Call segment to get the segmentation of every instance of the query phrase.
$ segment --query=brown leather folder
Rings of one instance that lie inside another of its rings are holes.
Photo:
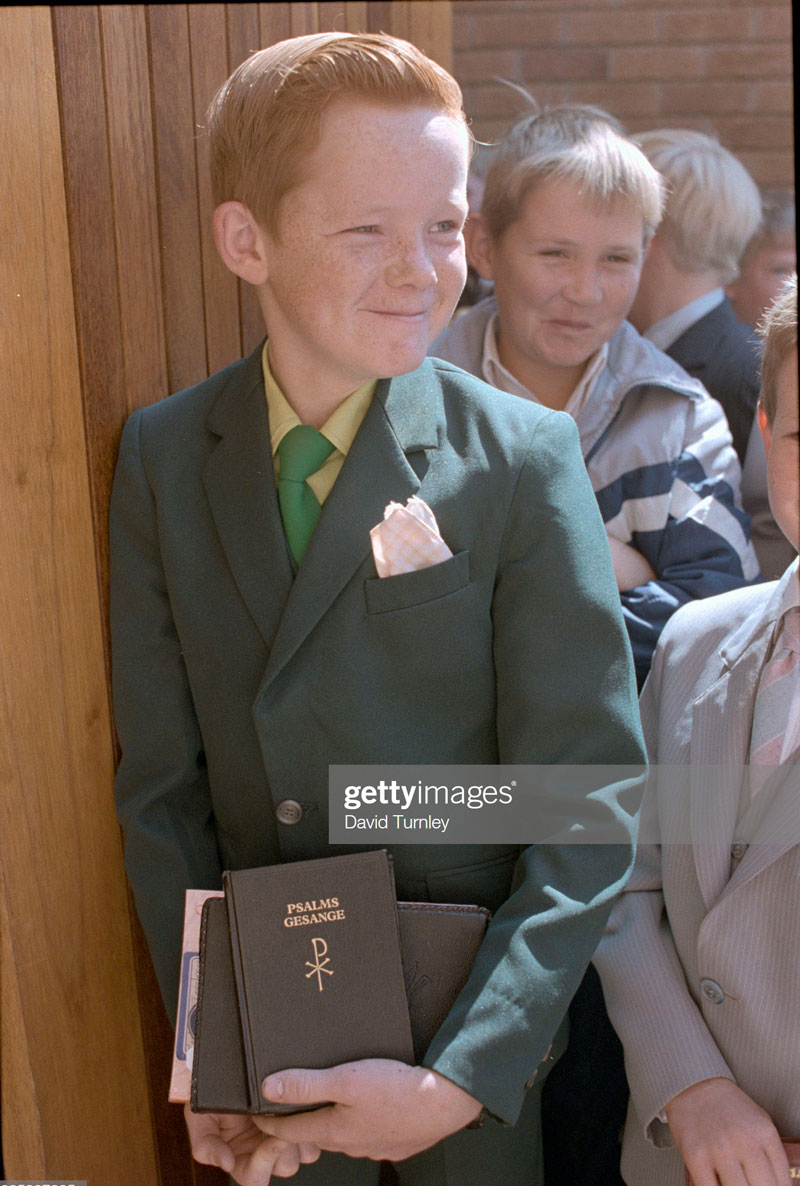
[[[373,885],[366,876],[367,865],[356,863],[357,882],[345,891],[344,870],[336,868],[337,883],[317,879],[318,894],[264,895],[264,883],[274,881],[256,869],[225,876],[225,898],[209,898],[202,910],[200,972],[192,1078],[191,1106],[194,1111],[272,1113],[298,1109],[268,1103],[261,1097],[260,1084],[267,1073],[289,1066],[323,1067],[367,1057],[393,1058],[409,1063],[420,1060],[465,982],[488,923],[490,913],[477,907],[443,904],[391,902],[386,912],[383,876]],[[297,867],[348,860],[337,857],[276,867],[302,879],[309,873]],[[263,921],[279,914],[287,938]],[[366,917],[348,930],[347,923],[354,923],[359,903]],[[346,917],[311,921],[340,910]],[[284,927],[283,919],[309,919]],[[379,872],[380,862],[373,861],[369,873]],[[385,858],[385,852],[354,855]],[[331,991],[338,973],[338,994]],[[320,909],[285,909],[317,905]]]
[[[397,906],[399,923],[401,952],[414,1048],[414,1061],[419,1063],[467,980],[491,916],[488,910],[472,905],[398,902]]]

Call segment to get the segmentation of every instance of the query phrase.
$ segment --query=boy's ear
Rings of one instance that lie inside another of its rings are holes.
[[[255,286],[263,284],[268,275],[265,234],[248,208],[238,201],[228,201],[217,207],[213,216],[214,241],[219,254],[227,268],[242,279]]]
[[[479,212],[469,216],[464,228],[466,255],[467,260],[484,280],[490,281],[494,280],[493,269],[493,241],[484,218]]]
[[[756,413],[758,424],[764,443],[766,455],[769,455],[771,444],[772,433],[766,411],[760,400],[757,405]]]

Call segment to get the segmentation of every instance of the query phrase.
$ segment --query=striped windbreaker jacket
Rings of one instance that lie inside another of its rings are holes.
[[[633,651],[639,685],[643,684],[659,634],[674,611],[686,602],[728,591],[759,579],[758,563],[749,540],[749,519],[740,506],[740,470],[724,411],[699,383],[625,321],[609,343],[608,359],[577,419],[584,461],[609,535],[631,545],[645,556],[658,579],[621,594],[623,611]],[[490,296],[462,315],[439,335],[428,352],[483,378],[481,364],[486,324],[498,307]]]

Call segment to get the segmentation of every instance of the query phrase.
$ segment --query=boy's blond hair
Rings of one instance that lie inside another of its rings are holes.
[[[496,148],[488,173],[483,198],[482,213],[492,238],[497,241],[520,216],[523,203],[528,194],[540,184],[553,180],[573,180],[589,198],[608,206],[618,197],[629,199],[642,213],[645,243],[649,240],[660,220],[664,201],[662,180],[643,154],[625,134],[621,124],[610,114],[597,107],[579,104],[564,104],[548,108],[538,109],[515,124]]]
[[[785,282],[779,294],[773,303],[764,313],[756,328],[763,344],[763,356],[761,370],[761,382],[760,403],[766,414],[769,425],[773,425],[776,411],[778,379],[783,366],[789,356],[797,351],[797,275],[795,271]]]
[[[350,97],[398,105],[429,106],[466,123],[461,92],[455,80],[441,67],[408,42],[383,34],[317,33],[286,40],[255,53],[235,70],[214,97],[207,113],[212,186],[215,205],[234,199],[248,207],[260,225],[276,236],[278,228],[278,211],[282,198],[302,180],[303,162],[317,144],[324,109],[331,100]]]
[[[757,186],[743,164],[714,138],[696,130],[667,128],[638,133],[634,138],[648,159],[667,181],[668,197],[659,234],[675,267],[690,273],[716,271],[722,286],[737,276],[741,255],[761,221],[761,197]]]

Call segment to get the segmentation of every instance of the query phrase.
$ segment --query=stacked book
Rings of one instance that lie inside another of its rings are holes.
[[[224,873],[222,895],[208,895],[202,907],[195,1009],[185,998],[179,1006],[178,1040],[192,1018],[191,1108],[201,1112],[277,1113],[299,1109],[264,1101],[259,1087],[269,1073],[290,1067],[322,1068],[365,1058],[388,1058],[412,1064],[419,1062],[466,980],[489,919],[488,911],[472,906],[396,902],[391,859],[380,850]]]

